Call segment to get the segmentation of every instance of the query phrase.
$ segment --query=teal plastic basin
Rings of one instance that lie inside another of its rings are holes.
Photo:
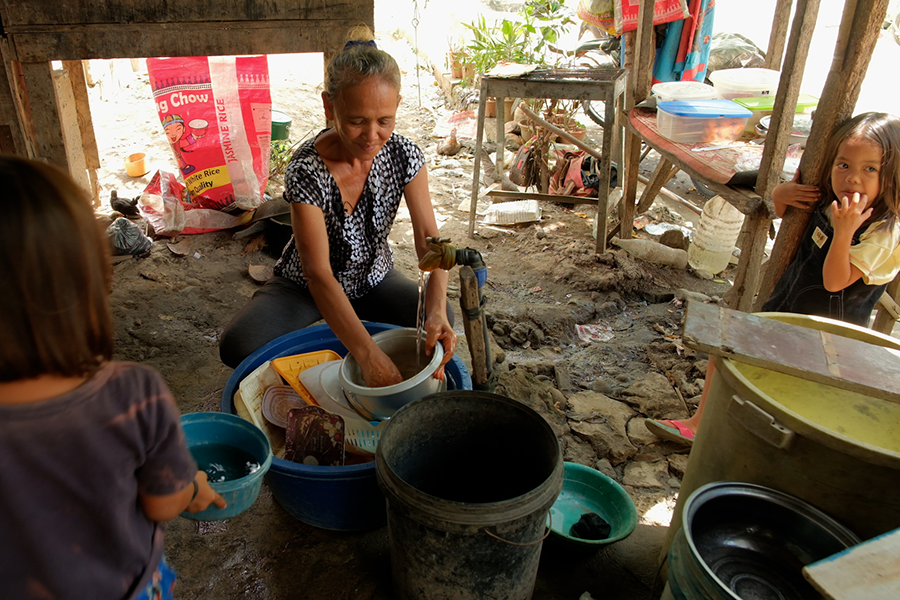
[[[550,510],[550,537],[561,545],[575,549],[588,549],[595,548],[622,540],[632,533],[637,523],[637,513],[634,503],[627,493],[618,483],[599,471],[577,463],[568,462],[564,464],[564,478],[562,490]],[[587,512],[594,512],[611,525],[610,537],[600,540],[591,540],[574,537],[569,535],[570,528]]]
[[[201,512],[193,513],[184,512],[180,515],[189,519],[205,521],[221,520],[233,517],[248,509],[257,500],[265,474],[271,465],[273,456],[268,438],[257,426],[235,415],[215,412],[201,412],[188,414],[181,416],[181,426],[184,431],[188,447],[191,451],[203,445],[216,444],[232,446],[250,454],[260,466],[258,470],[246,476],[229,481],[210,483],[211,487],[225,499],[227,506],[224,510],[213,505]]]

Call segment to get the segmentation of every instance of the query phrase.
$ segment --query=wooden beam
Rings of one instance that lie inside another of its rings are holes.
[[[68,170],[68,160],[64,140],[65,135],[58,110],[56,85],[50,62],[30,63],[21,64],[23,73],[29,108],[28,113],[31,119],[31,127],[25,127],[26,131],[32,131],[34,136],[31,144],[36,157],[45,159],[63,168]]]
[[[766,68],[781,71],[787,33],[791,15],[792,0],[777,0],[774,12],[764,66]],[[800,14],[799,6],[796,14]]]
[[[816,117],[800,164],[801,182],[805,184],[818,184],[827,168],[825,152],[828,140],[839,125],[852,115],[866,71],[880,33],[889,0],[847,0],[842,19],[832,65],[816,110]],[[770,296],[778,280],[795,257],[798,245],[812,214],[793,207],[787,207],[771,256],[767,264],[753,309],[758,310]]]
[[[164,56],[191,56],[320,52],[331,48],[340,49],[341,41],[353,27],[367,20],[364,14],[358,18],[334,19],[317,21],[197,22],[101,24],[70,26],[15,27],[6,30],[21,62],[38,62],[54,60],[133,58]]]

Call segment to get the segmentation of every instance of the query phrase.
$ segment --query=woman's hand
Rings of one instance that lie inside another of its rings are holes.
[[[357,361],[360,365],[363,377],[367,387],[384,387],[402,382],[404,378],[393,361],[379,348],[375,344],[370,355],[363,362]]]
[[[787,206],[793,206],[802,210],[808,211],[813,209],[814,205],[818,202],[821,196],[821,191],[817,186],[809,185],[804,185],[800,183],[800,172],[798,168],[790,182],[782,183],[776,186],[772,192],[772,198],[775,208],[775,212],[780,217],[783,215]]]
[[[227,504],[223,497],[212,489],[208,482],[208,477],[205,471],[199,470],[194,480],[198,486],[196,495],[190,502],[185,510],[190,513],[196,513],[207,509],[212,504],[221,509],[226,508]],[[193,491],[193,484],[191,488]]]
[[[836,235],[845,234],[853,235],[860,226],[872,215],[873,207],[866,208],[869,203],[866,194],[853,193],[852,197],[843,196],[839,201],[832,202],[832,222]]]
[[[443,356],[441,364],[435,372],[434,377],[439,380],[443,381],[445,376],[445,366],[452,358],[456,348],[457,342],[457,337],[446,318],[440,318],[430,319],[426,320],[425,328],[426,332],[425,349],[426,355],[430,356],[433,355],[435,345],[439,342],[443,345]]]

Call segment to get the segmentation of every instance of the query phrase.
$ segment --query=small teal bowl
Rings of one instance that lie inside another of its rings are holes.
[[[220,509],[213,504],[204,511],[193,513],[184,512],[180,515],[191,520],[208,521],[221,520],[231,518],[250,508],[258,497],[264,477],[272,463],[273,455],[268,438],[257,426],[235,415],[215,412],[201,412],[188,414],[181,416],[181,426],[184,431],[188,447],[191,451],[203,445],[216,444],[232,446],[250,454],[261,467],[254,472],[241,478],[228,481],[210,483],[213,490],[222,495],[227,504],[226,508]]]
[[[633,501],[624,489],[615,481],[597,470],[572,462],[565,462],[564,467],[564,478],[562,490],[551,508],[549,522],[551,538],[563,546],[573,549],[587,550],[614,543],[625,538],[633,532],[637,523],[637,512]],[[569,532],[572,526],[579,521],[582,515],[589,512],[596,513],[612,526],[608,539],[592,540],[570,536]]]

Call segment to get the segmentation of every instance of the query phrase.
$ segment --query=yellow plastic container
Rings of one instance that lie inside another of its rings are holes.
[[[866,539],[900,527],[900,404],[717,357],[701,422],[691,453],[670,529],[670,542],[680,525],[683,502],[698,488],[713,481],[733,481],[759,484],[793,495],[813,505]],[[900,350],[900,340],[840,321],[786,313],[760,313],[763,317]]]
[[[342,360],[342,356],[331,350],[318,351],[273,359],[270,364],[284,379],[308,404],[316,406],[318,405],[311,394],[299,380],[299,374],[304,370],[325,362],[336,360]]]
[[[140,177],[147,174],[149,171],[146,154],[144,153],[134,153],[127,157],[125,164],[127,174],[132,177]]]

